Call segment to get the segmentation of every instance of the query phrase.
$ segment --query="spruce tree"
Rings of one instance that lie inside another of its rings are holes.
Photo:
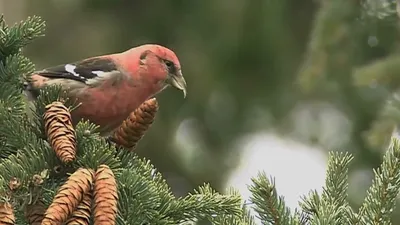
[[[69,122],[69,111],[78,106],[57,86],[44,89],[33,106],[24,100],[22,77],[28,77],[34,70],[34,64],[21,53],[21,49],[36,38],[44,35],[45,24],[40,17],[34,16],[12,26],[8,26],[2,17],[0,23],[0,33],[1,37],[0,48],[0,139],[1,143],[0,158],[0,191],[1,195],[0,224],[60,224],[66,222],[70,224],[114,224],[113,220],[115,212],[115,224],[177,224],[207,218],[212,220],[214,215],[226,214],[234,217],[241,214],[239,195],[235,192],[225,195],[218,193],[206,184],[185,197],[175,198],[161,175],[148,160],[138,158],[134,152],[110,143],[96,133],[96,126],[88,122],[82,121],[74,129]],[[132,127],[138,131],[139,136],[144,134],[139,128]]]
[[[162,176],[149,161],[138,157],[132,150],[152,123],[158,107],[155,99],[149,100],[135,111],[131,115],[112,137],[113,144],[96,133],[96,126],[87,121],[82,121],[75,127],[71,126],[69,112],[77,106],[58,86],[43,89],[40,98],[32,104],[24,101],[22,79],[34,71],[34,64],[22,54],[22,48],[38,37],[43,36],[45,26],[40,17],[35,16],[9,27],[1,16],[0,21],[0,201],[0,224],[165,224],[189,224],[201,219],[207,219],[213,224],[254,225],[259,221],[264,224],[391,224],[390,219],[400,187],[400,142],[394,136],[384,158],[381,167],[374,171],[375,177],[362,206],[357,211],[352,208],[347,200],[348,176],[348,167],[353,158],[350,154],[334,152],[330,153],[325,186],[322,193],[312,191],[301,200],[299,209],[292,212],[285,204],[284,197],[279,195],[273,178],[268,178],[264,172],[254,178],[249,186],[252,196],[249,202],[243,201],[235,190],[231,189],[225,194],[218,193],[206,184],[184,197],[178,198],[174,196]],[[250,210],[254,211],[255,216],[251,215]]]

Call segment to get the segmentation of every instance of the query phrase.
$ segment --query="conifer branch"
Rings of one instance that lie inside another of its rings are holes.
[[[234,217],[238,217],[242,213],[241,208],[241,196],[237,193],[233,193],[226,195],[220,194],[213,190],[209,184],[205,184],[197,189],[199,190],[194,190],[194,194],[190,194],[183,198],[178,199],[171,205],[167,215],[171,218],[178,222],[183,222],[187,218],[207,218],[212,220],[212,218],[218,215],[229,215]]]
[[[24,131],[25,125],[24,127],[24,122],[21,122],[21,117],[19,117],[20,109],[17,108],[21,106],[21,103],[17,101],[6,101],[0,100],[0,111],[3,113],[0,113],[0,124],[3,124],[0,127],[0,138],[2,150],[0,153],[0,158],[3,159],[7,157],[12,154],[14,154],[20,149],[24,147],[27,139],[30,139],[29,135],[21,137],[20,132]],[[9,127],[14,127],[14,129],[10,129]],[[10,95],[10,99],[14,99],[11,97]]]
[[[43,119],[48,104],[58,101],[65,105],[64,111],[73,110],[78,105],[69,99],[67,93],[58,86],[45,87],[40,92],[39,98],[32,105],[33,117],[29,118],[24,112],[25,105],[20,95],[21,88],[19,79],[23,76],[29,79],[29,75],[33,70],[33,64],[20,54],[21,47],[29,43],[36,37],[41,36],[44,29],[44,23],[37,17],[33,17],[12,27],[8,27],[1,16],[0,21],[0,110],[0,144],[2,161],[0,161],[0,192],[3,198],[10,198],[15,209],[29,209],[23,206],[33,206],[40,211],[32,211],[24,216],[22,212],[17,212],[18,217],[16,221],[29,221],[33,223],[48,224],[58,224],[66,222],[68,218],[77,221],[75,216],[87,216],[82,221],[88,223],[88,204],[82,205],[82,201],[91,187],[91,175],[85,174],[80,168],[96,168],[102,164],[107,165],[115,176],[114,180],[118,188],[113,191],[119,195],[117,210],[114,198],[112,210],[114,214],[118,210],[115,221],[117,225],[136,224],[176,224],[180,222],[192,221],[206,217],[210,218],[221,211],[227,214],[239,215],[240,209],[237,196],[217,194],[209,188],[203,188],[199,192],[184,198],[176,199],[163,178],[147,160],[141,160],[134,154],[128,152],[116,151],[115,147],[108,145],[105,139],[96,134],[96,126],[86,121],[79,122],[75,128],[76,134],[76,160],[72,160],[68,165],[60,165],[49,144],[45,141],[46,135],[51,130],[49,115]],[[109,197],[105,190],[109,191],[109,182],[102,186],[104,200]],[[54,118],[60,116],[58,112],[50,116]],[[50,205],[43,214],[44,205]],[[68,177],[67,171],[72,171],[72,175]],[[142,118],[147,115],[144,109]],[[145,124],[148,128],[150,119]],[[97,218],[102,216],[100,211]]]
[[[257,213],[261,222],[267,224],[269,223],[279,225],[292,225],[299,224],[299,219],[291,215],[290,209],[285,205],[284,198],[278,195],[275,185],[274,179],[269,180],[265,173],[259,173],[257,177],[252,179],[252,184],[249,188],[252,194],[250,199],[253,204],[254,202],[254,209]]]
[[[108,144],[105,138],[100,137],[98,133],[96,132],[97,126],[88,122],[89,121],[84,122],[79,122],[75,128],[76,133],[77,145],[77,159],[75,163],[78,166],[84,166],[92,168],[96,168],[103,164],[108,165],[113,171],[117,173],[120,169],[121,164],[118,158],[116,158],[116,150],[114,146]]]
[[[308,196],[303,196],[300,205],[303,211],[302,214],[302,220],[312,224],[330,224],[334,225],[347,224],[347,222],[351,220],[349,216],[354,214],[346,199],[348,186],[348,166],[353,157],[347,153],[329,152],[327,175],[325,182],[325,186],[321,195],[320,195],[314,190],[309,192]]]
[[[393,137],[389,149],[384,156],[383,162],[379,168],[374,171],[374,177],[372,185],[367,192],[367,195],[359,211],[359,219],[362,224],[374,224],[378,225],[387,224],[391,224],[390,220],[390,216],[395,206],[396,198],[398,196],[400,187],[400,144],[397,138]]]
[[[334,0],[336,1],[320,1],[320,8],[316,14],[307,49],[307,54],[298,74],[298,82],[303,91],[309,93],[320,88],[326,88],[328,75],[335,79],[340,76],[351,76],[351,64],[353,52],[353,44],[352,39],[355,34],[352,32],[354,24],[353,21],[357,18],[359,5],[358,1]]]
[[[38,16],[34,16],[26,18],[27,19],[10,27],[6,25],[3,17],[1,17],[0,25],[1,29],[0,36],[0,61],[2,61],[5,56],[13,54],[18,53],[20,49],[30,43],[35,39],[44,36],[45,22]]]
[[[243,203],[242,207],[242,211],[241,214],[237,215],[227,214],[220,214],[210,220],[211,221],[213,225],[224,225],[228,224],[237,225],[255,225],[257,224],[254,217],[251,213],[251,208],[248,204],[244,203]],[[232,188],[232,193],[235,193]]]
[[[395,89],[400,87],[400,80],[398,75],[400,72],[400,56],[394,55],[381,59],[377,60],[369,64],[355,68],[352,75],[353,77],[353,81],[356,86],[362,87],[374,85],[384,85],[389,87]]]
[[[350,154],[346,153],[330,152],[328,161],[327,178],[326,176],[325,186],[323,190],[322,197],[323,201],[331,207],[333,211],[331,215],[336,215],[337,217],[332,219],[331,224],[341,224],[345,222],[340,218],[345,218],[341,215],[344,213],[343,210],[351,209],[347,201],[348,181],[348,168],[349,164],[353,158]],[[327,214],[330,212],[326,212]]]
[[[301,214],[302,220],[307,222],[308,223],[315,217],[319,217],[319,213],[321,210],[321,199],[317,191],[315,190],[311,190],[308,194],[307,196],[302,196],[301,199],[302,201],[299,202],[300,207],[302,208],[302,212]]]
[[[18,91],[22,90],[22,85],[20,85],[20,82],[21,76],[24,76],[33,72],[34,70],[34,65],[29,59],[25,57],[20,54],[15,54],[13,55],[7,56],[3,62],[4,63],[0,63],[0,80],[2,84],[6,83],[9,85],[13,85],[15,89],[19,90]]]
[[[380,110],[376,120],[372,124],[371,128],[363,134],[363,136],[368,144],[373,148],[384,149],[390,144],[391,138],[390,138],[394,130],[395,130],[396,124],[400,124],[400,92],[396,91],[398,92],[393,93],[388,100],[384,102],[383,106]]]

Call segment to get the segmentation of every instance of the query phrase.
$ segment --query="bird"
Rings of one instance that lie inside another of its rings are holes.
[[[171,86],[183,92],[183,97],[186,98],[187,90],[187,84],[183,76],[180,62],[176,54],[170,49],[164,46],[157,44],[145,44],[128,49],[123,52],[103,55],[86,58],[72,63],[68,63],[55,66],[36,71],[25,77],[23,84],[23,90],[28,101],[35,101],[38,97],[42,88],[53,85],[60,85],[62,90],[66,91],[69,98],[76,100],[79,105],[77,108],[71,111],[72,122],[74,126],[81,120],[88,120],[98,126],[98,131],[101,136],[106,136],[111,134],[129,115],[133,111],[148,99],[153,97],[168,87]]]

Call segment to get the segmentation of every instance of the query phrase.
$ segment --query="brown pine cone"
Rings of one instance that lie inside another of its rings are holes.
[[[68,179],[65,184],[62,185],[58,191],[51,204],[45,213],[45,217],[42,222],[42,225],[58,225],[64,222],[71,216],[82,200],[85,193],[87,193],[92,189],[94,171],[90,169],[80,168],[72,174]]]
[[[14,225],[15,223],[15,219],[14,210],[11,204],[6,202],[2,202],[4,203],[0,203],[0,225]]]
[[[58,158],[64,163],[70,163],[75,159],[76,155],[76,135],[75,130],[72,124],[71,114],[68,109],[63,103],[59,102],[54,102],[46,106],[46,111],[44,115],[45,128],[48,140],[55,152]]]
[[[42,200],[37,200],[34,204],[30,204],[26,206],[25,211],[24,213],[25,217],[30,225],[40,225],[44,217],[44,214],[46,210],[46,208]]]
[[[133,112],[129,116],[120,126],[114,133],[111,140],[117,144],[126,148],[133,150],[137,144],[144,135],[154,121],[157,112],[159,107],[156,98],[153,98],[148,100],[143,103]]]
[[[94,225],[116,225],[117,205],[118,197],[117,188],[117,184],[113,173],[111,169],[106,165],[100,165],[96,172],[95,177],[93,193],[94,193],[94,211],[93,215],[94,219]]]
[[[74,211],[72,215],[67,221],[64,225],[88,225],[90,224],[91,214],[92,192],[93,191],[89,191],[89,192],[84,194],[82,201],[78,206],[76,210]]]

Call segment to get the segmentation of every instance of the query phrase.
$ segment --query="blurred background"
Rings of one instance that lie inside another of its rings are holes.
[[[35,0],[0,0],[0,9],[10,25],[32,15],[40,15],[47,23],[46,35],[24,49],[25,53],[36,65],[37,69],[69,62],[96,55],[118,52],[144,43],[157,43],[167,46],[176,52],[180,60],[188,85],[188,97],[184,100],[180,92],[170,89],[159,95],[160,110],[155,123],[139,145],[138,154],[151,160],[164,175],[176,195],[184,195],[206,181],[221,192],[232,186],[238,190],[248,199],[247,185],[252,177],[262,170],[275,179],[279,194],[284,195],[289,206],[295,208],[301,195],[307,194],[310,189],[320,189],[324,185],[328,151],[350,151],[355,157],[351,165],[349,200],[354,207],[360,206],[373,177],[372,169],[379,166],[395,123],[400,121],[400,104],[396,105],[396,91],[400,84],[397,72],[400,73],[399,40],[399,20],[396,10],[396,2],[388,0],[302,0],[201,0],[146,1],[142,0]],[[400,222],[400,209],[394,211],[394,223]]]

